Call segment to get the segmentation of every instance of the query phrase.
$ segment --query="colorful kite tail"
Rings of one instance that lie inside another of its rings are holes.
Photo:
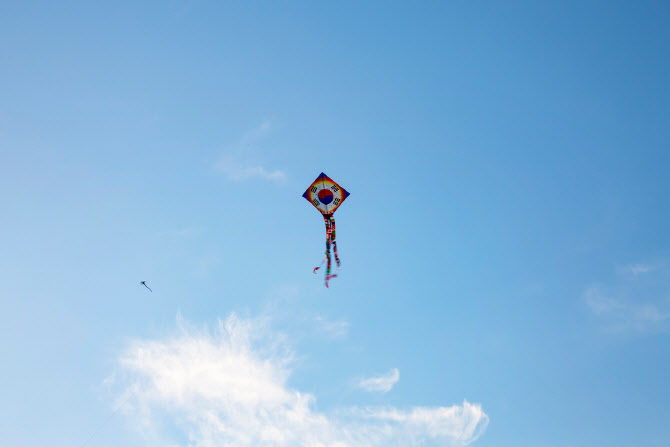
[[[313,269],[313,273],[316,274],[317,270],[319,270],[323,265],[326,262],[327,258],[328,257],[324,257],[320,265],[316,267]]]
[[[324,220],[326,225],[326,244],[325,255],[322,261],[319,266],[318,266],[313,269],[313,273],[316,274],[316,271],[320,269],[326,261],[329,261],[329,266],[330,264],[330,234],[331,230],[330,223],[326,216],[324,216]]]
[[[338,255],[336,239],[336,230],[334,217],[331,214],[330,218],[331,234],[331,240],[333,248],[333,251],[338,268],[338,270],[341,265],[341,263]]]
[[[330,219],[324,215],[324,219],[326,227],[326,236],[327,234],[326,243],[326,248],[325,252],[326,256],[326,262],[325,283],[326,287],[329,287],[328,283],[331,276],[331,264],[332,266],[331,251],[332,227]]]
[[[321,264],[313,269],[313,274],[322,267],[324,263],[326,263],[325,282],[326,287],[329,287],[329,280],[338,276],[335,274],[331,274],[332,263],[331,250],[331,244],[335,255],[335,259],[339,270],[340,262],[337,252],[337,249],[335,241],[335,222],[333,217],[324,215],[324,220],[326,228],[326,240],[325,255]]]

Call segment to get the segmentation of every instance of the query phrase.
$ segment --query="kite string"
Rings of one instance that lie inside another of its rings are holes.
[[[84,442],[80,447],[86,446],[91,439],[99,432],[118,411],[133,397],[134,397],[138,390],[135,390],[120,406],[116,408],[116,410],[101,423],[96,429]]]

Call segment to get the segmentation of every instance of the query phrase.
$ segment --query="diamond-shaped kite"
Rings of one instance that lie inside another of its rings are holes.
[[[308,188],[303,195],[314,207],[322,213],[325,222],[326,230],[326,244],[325,257],[321,264],[313,270],[314,274],[326,261],[325,285],[328,287],[329,280],[337,276],[336,274],[331,274],[331,244],[333,249],[336,262],[339,270],[340,265],[335,238],[335,222],[333,214],[342,203],[349,195],[347,191],[322,172],[313,183]]]

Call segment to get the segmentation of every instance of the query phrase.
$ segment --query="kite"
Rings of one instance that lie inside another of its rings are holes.
[[[325,256],[321,264],[313,269],[314,275],[318,269],[326,262],[325,282],[325,286],[329,288],[329,280],[337,276],[336,274],[331,274],[331,245],[333,251],[338,270],[341,264],[338,255],[337,246],[335,238],[335,222],[333,214],[342,203],[349,195],[347,191],[322,172],[313,183],[308,188],[303,195],[316,209],[322,213],[326,228],[326,243]]]
[[[148,289],[149,289],[150,292],[152,292],[151,288],[150,288],[147,286],[145,281],[141,281],[141,285],[143,285]]]

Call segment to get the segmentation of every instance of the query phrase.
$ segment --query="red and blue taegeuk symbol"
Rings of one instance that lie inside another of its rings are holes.
[[[328,189],[323,189],[318,192],[318,195],[319,201],[325,205],[329,204],[333,201],[334,197],[333,193]]]

